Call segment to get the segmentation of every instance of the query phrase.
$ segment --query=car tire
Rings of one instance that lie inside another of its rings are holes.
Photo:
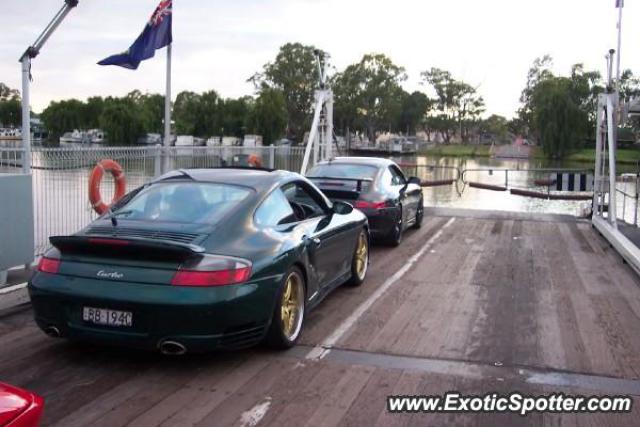
[[[267,345],[272,348],[282,350],[290,348],[295,345],[299,338],[304,324],[306,305],[306,297],[304,276],[299,268],[294,266],[290,268],[284,276],[284,280],[279,289],[270,327],[266,339]]]
[[[403,214],[402,206],[400,204],[399,211],[399,219],[396,224],[392,229],[389,234],[387,238],[387,243],[391,246],[396,247],[400,245],[402,241],[404,231],[404,227]]]
[[[415,221],[413,227],[413,228],[417,229],[421,228],[422,223],[424,215],[424,202],[422,197],[421,196],[416,212]]]
[[[364,228],[359,232],[353,255],[351,265],[351,278],[345,283],[349,286],[354,286],[352,287],[360,286],[365,280],[369,262],[369,237],[367,232]]]

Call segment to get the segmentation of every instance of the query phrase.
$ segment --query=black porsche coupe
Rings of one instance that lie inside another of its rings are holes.
[[[313,182],[333,201],[347,201],[367,215],[372,236],[397,247],[401,243],[404,231],[409,227],[420,228],[424,214],[424,203],[420,179],[416,177],[406,177],[398,165],[389,159],[370,157],[339,157],[319,163],[307,173],[307,177]]]

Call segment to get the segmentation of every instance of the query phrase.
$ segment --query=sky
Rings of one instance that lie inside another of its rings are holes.
[[[383,53],[407,70],[408,80],[402,84],[407,91],[428,90],[421,82],[420,73],[433,67],[449,70],[454,76],[476,87],[485,100],[487,112],[512,117],[519,106],[519,95],[526,81],[526,74],[534,59],[545,54],[553,55],[555,73],[568,74],[573,63],[583,62],[587,69],[605,70],[605,53],[616,46],[617,11],[614,0],[323,0],[174,0],[172,97],[184,89],[199,92],[214,89],[225,98],[254,94],[253,85],[246,80],[275,57],[280,46],[288,42],[311,44],[330,53],[332,63],[338,71],[357,61],[366,53]],[[32,67],[31,106],[38,113],[51,101],[70,98],[85,99],[90,96],[121,96],[135,89],[152,93],[165,93],[165,51],[158,50],[155,58],[143,62],[137,71],[95,65],[100,59],[125,50],[139,34],[159,0],[80,0],[78,7],[71,12],[34,61]],[[0,48],[0,81],[14,88],[21,88],[19,58],[63,4],[63,0],[0,0],[4,12]],[[640,0],[626,0],[623,16],[622,65],[640,74]]]

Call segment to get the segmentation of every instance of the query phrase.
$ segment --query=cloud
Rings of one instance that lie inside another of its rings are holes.
[[[584,62],[587,68],[603,70],[606,50],[615,45],[615,11],[612,1],[586,0],[539,0],[535,2],[519,0],[454,0],[450,1],[416,0],[272,0],[202,1],[176,0],[174,18],[173,95],[182,90],[202,91],[214,89],[227,98],[253,93],[253,87],[245,80],[276,56],[279,45],[297,41],[315,45],[331,53],[333,63],[339,70],[359,60],[364,53],[382,52],[406,68],[409,78],[405,84],[407,90],[421,89],[420,72],[434,66],[450,70],[456,76],[479,88],[487,103],[487,112],[511,116],[517,108],[519,95],[525,82],[527,70],[534,58],[549,53],[554,56],[557,72],[568,73],[571,63]],[[38,112],[52,100],[71,97],[84,98],[93,95],[122,95],[134,89],[162,93],[164,89],[164,51],[159,51],[154,59],[143,62],[138,72],[94,65],[98,60],[127,48],[139,33],[156,5],[156,0],[118,0],[100,1],[80,0],[79,6],[71,12],[33,64],[32,106]],[[3,24],[3,43],[0,49],[0,80],[16,88],[20,87],[19,56],[35,38],[63,3],[51,0],[3,3],[4,16],[10,16]],[[623,65],[640,72],[639,40],[640,28],[634,21],[640,7],[629,2],[625,9]]]

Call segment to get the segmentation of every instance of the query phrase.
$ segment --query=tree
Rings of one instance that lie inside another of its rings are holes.
[[[225,134],[240,137],[247,133],[247,122],[250,112],[253,107],[253,99],[250,97],[243,97],[236,99],[226,99],[220,103],[221,107],[221,124]]]
[[[21,101],[16,98],[11,98],[13,99],[0,100],[0,126],[5,127],[18,127],[22,124],[21,115]]]
[[[278,54],[273,62],[265,64],[261,73],[257,73],[249,79],[255,84],[259,93],[268,88],[280,90],[284,97],[287,111],[287,137],[293,140],[300,141],[305,131],[310,125],[313,108],[314,93],[318,85],[319,78],[317,68],[315,52],[319,52],[325,61],[329,56],[325,52],[319,51],[313,46],[296,43],[287,43],[281,47]]]
[[[529,104],[532,120],[531,122],[539,137],[545,155],[549,158],[562,158],[572,149],[578,146],[588,130],[588,116],[575,101],[572,95],[572,80],[564,77],[552,77],[538,83],[530,95]]]
[[[49,131],[50,137],[55,141],[66,132],[76,129],[86,129],[86,111],[84,102],[74,99],[70,99],[57,102],[51,102],[47,108],[42,112],[41,117],[46,127]]]
[[[535,59],[527,74],[527,83],[520,96],[520,101],[523,106],[518,112],[518,116],[521,120],[526,134],[531,126],[532,118],[532,113],[530,105],[530,99],[536,86],[547,79],[554,77],[551,68],[553,64],[553,58],[548,54]]]
[[[176,134],[194,135],[199,136],[204,135],[202,112],[201,96],[194,92],[184,91],[177,95],[173,110],[173,114],[175,121]]]
[[[131,107],[131,104],[125,99],[108,99],[100,116],[99,121],[100,126],[107,134],[108,140],[111,145],[123,145],[134,144],[140,136],[144,135],[144,126],[142,117],[139,111]]]
[[[480,124],[480,128],[483,133],[490,134],[500,141],[506,140],[508,135],[508,121],[505,117],[498,115],[494,114],[483,120]]]
[[[414,134],[419,126],[424,122],[427,112],[431,106],[431,101],[423,92],[415,91],[402,99],[401,114],[399,128],[408,134]]]
[[[630,69],[625,69],[622,73],[620,77],[620,98],[622,102],[627,102],[635,97],[640,97],[640,78],[635,76]]]
[[[431,134],[434,133],[437,135],[439,133],[442,137],[445,143],[449,143],[452,135],[452,132],[455,128],[455,120],[448,115],[443,113],[438,114],[434,114],[428,115],[425,121],[425,129],[429,136],[429,139],[431,139]]]
[[[139,103],[137,106],[141,111],[143,126],[145,133],[164,133],[164,110],[165,96],[158,94],[145,94],[139,99]]]
[[[203,121],[201,127],[203,131],[203,136],[221,135],[222,129],[224,127],[222,115],[224,106],[223,101],[215,90],[210,90],[202,94],[199,99],[200,101],[200,113],[199,120]]]
[[[17,127],[21,126],[21,103],[19,91],[10,88],[0,81],[0,126]]]
[[[433,68],[422,73],[423,83],[431,87],[435,94],[435,106],[439,113],[435,114],[437,120],[431,120],[431,124],[436,122],[445,142],[449,143],[453,135],[458,131],[462,140],[467,139],[470,127],[484,111],[484,99],[477,94],[477,89],[465,82],[454,79],[450,72],[437,68]]]
[[[573,101],[580,109],[584,111],[588,119],[588,129],[590,134],[595,134],[597,102],[598,102],[598,95],[604,91],[604,87],[601,84],[601,76],[599,72],[595,71],[585,71],[583,64],[579,63],[573,65],[571,69],[571,78],[570,95]]]
[[[335,77],[333,89],[338,110],[356,119],[352,125],[360,125],[364,127],[370,140],[375,140],[375,132],[384,128],[390,130],[399,124],[402,107],[402,100],[405,93],[399,84],[406,79],[405,69],[394,64],[389,58],[382,54],[368,54],[363,56],[360,62],[349,66],[341,73]]]
[[[278,138],[284,134],[287,123],[287,114],[285,97],[280,90],[271,88],[265,88],[260,94],[256,100],[248,121],[248,128],[254,132],[263,136],[263,144],[268,145],[273,144]]]
[[[0,82],[0,101],[3,101],[15,99],[20,99],[20,94],[18,90],[10,88],[6,85],[4,83]]]
[[[88,99],[84,107],[84,122],[81,127],[85,128],[99,128],[100,125],[99,120],[105,105],[105,100],[101,97],[96,96],[88,98]]]

